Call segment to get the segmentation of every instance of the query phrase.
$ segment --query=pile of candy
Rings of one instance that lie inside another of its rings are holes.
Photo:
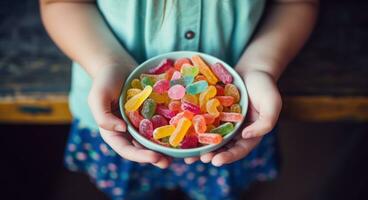
[[[176,148],[194,148],[204,144],[216,144],[220,143],[225,135],[233,131],[234,127],[234,123],[242,121],[244,116],[241,113],[241,106],[239,105],[240,95],[236,86],[232,84],[233,80],[232,76],[221,63],[215,63],[209,67],[206,63],[198,54],[190,58],[180,58],[175,61],[168,59],[163,60],[160,64],[131,82],[131,88],[127,90],[126,101],[124,107],[127,115],[133,126],[139,130],[139,133],[148,139],[165,146]]]

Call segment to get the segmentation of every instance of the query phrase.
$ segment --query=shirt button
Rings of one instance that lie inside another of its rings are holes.
[[[194,38],[195,37],[195,33],[192,31],[187,31],[185,34],[185,38],[189,40]]]

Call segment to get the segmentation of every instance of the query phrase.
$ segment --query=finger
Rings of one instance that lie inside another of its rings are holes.
[[[186,157],[188,158],[184,158],[184,162],[187,164],[192,164],[200,159],[198,158],[200,157]]]
[[[161,156],[160,160],[156,163],[152,163],[153,165],[162,169],[164,169],[168,168],[172,161],[172,158],[164,156]]]
[[[112,149],[118,154],[122,157],[128,160],[129,160],[142,163],[156,163],[161,159],[161,155],[158,153],[139,147],[134,146],[134,145],[127,140],[122,134],[118,132],[110,131],[100,128],[101,137],[102,137],[107,144],[109,144]]]
[[[111,96],[103,93],[105,92],[99,90],[98,88],[93,88],[88,98],[88,102],[92,113],[98,126],[106,130],[122,132],[126,132],[126,125],[124,121],[116,116],[112,113],[112,106],[113,100],[109,97]]]
[[[200,156],[200,160],[204,163],[209,163],[211,161],[215,154],[215,152],[209,152]]]
[[[234,146],[233,146],[227,150],[219,153],[214,156],[212,160],[212,164],[215,166],[221,166],[225,164],[231,163],[240,159],[244,157],[261,141],[262,137],[257,137],[259,138],[245,139],[240,139],[235,142]]]

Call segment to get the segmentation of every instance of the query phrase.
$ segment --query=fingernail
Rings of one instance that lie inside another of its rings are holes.
[[[116,125],[115,128],[116,131],[122,132],[126,132],[126,127],[122,125]]]
[[[245,133],[244,131],[242,135],[244,139],[248,139],[252,137],[252,133],[254,132],[251,131],[245,131]]]

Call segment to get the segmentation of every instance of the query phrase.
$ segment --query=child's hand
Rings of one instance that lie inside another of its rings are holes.
[[[102,68],[94,79],[92,87],[88,98],[88,102],[93,115],[99,127],[101,136],[104,140],[114,151],[127,160],[143,163],[150,163],[161,168],[167,168],[171,159],[160,154],[146,149],[133,140],[131,136],[126,131],[126,123],[120,118],[119,105],[118,106],[120,92],[123,81],[122,72],[117,67]]]
[[[211,152],[200,156],[201,161],[207,163],[211,161],[213,165],[218,166],[231,163],[245,157],[261,140],[263,135],[271,131],[275,125],[278,119],[282,104],[281,98],[275,82],[271,76],[266,73],[257,71],[247,73],[244,77],[245,83],[247,87],[249,96],[249,103],[246,127],[236,136],[234,140],[216,152]],[[185,158],[186,163],[192,163],[199,159],[196,157],[194,158]]]

